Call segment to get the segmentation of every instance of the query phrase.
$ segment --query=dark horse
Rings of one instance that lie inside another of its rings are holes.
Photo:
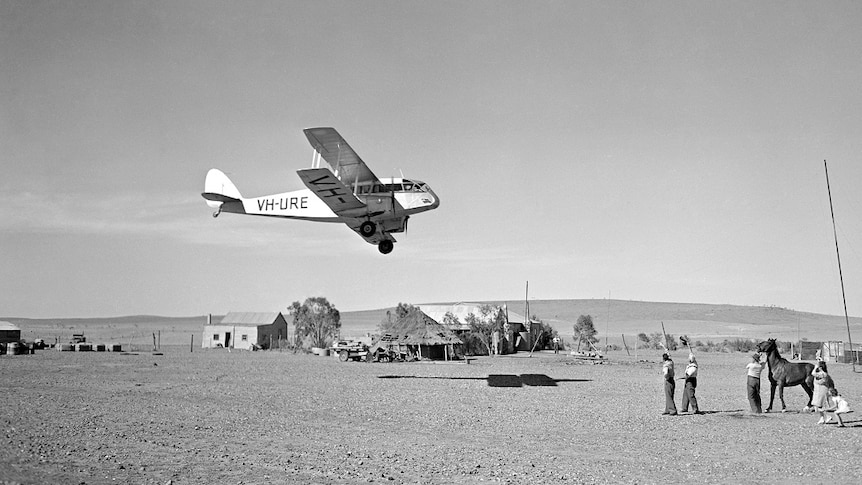
[[[813,393],[813,375],[814,365],[809,363],[792,363],[779,355],[775,339],[770,339],[759,343],[756,348],[758,352],[766,353],[769,367],[769,380],[771,385],[770,394],[770,402],[766,412],[771,411],[777,386],[782,406],[783,413],[786,409],[783,393],[784,387],[801,385],[809,397],[805,410],[810,410]]]

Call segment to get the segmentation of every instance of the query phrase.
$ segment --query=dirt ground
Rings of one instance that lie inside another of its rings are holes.
[[[781,483],[862,482],[862,419],[858,412],[847,415],[847,428],[816,424],[817,416],[798,412],[808,400],[799,387],[786,390],[789,412],[750,415],[745,394],[745,354],[701,354],[698,397],[703,415],[662,416],[663,398],[658,353],[647,363],[616,353],[602,366],[551,353],[484,358],[469,363],[343,363],[334,358],[278,352],[206,351],[179,346],[163,349],[165,355],[39,351],[34,355],[0,356],[0,483],[319,483],[467,484],[482,483],[567,483],[752,482]],[[862,406],[862,373],[854,375],[849,364],[829,367],[839,389],[855,407]],[[674,352],[677,370],[681,375],[688,353]],[[763,398],[768,402],[768,385],[764,372]]]

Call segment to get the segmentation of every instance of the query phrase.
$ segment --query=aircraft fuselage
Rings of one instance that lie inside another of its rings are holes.
[[[409,184],[401,184],[398,178],[398,184],[387,183],[378,191],[369,190],[354,195],[367,206],[337,215],[316,195],[310,189],[302,189],[294,191],[252,198],[244,198],[235,202],[226,202],[221,207],[221,211],[254,215],[315,221],[348,223],[354,220],[368,220],[375,221],[405,217],[433,209],[439,206],[439,199],[427,185],[418,183],[415,190],[411,181],[411,191],[402,189]],[[391,200],[393,196],[402,209],[393,210]],[[401,186],[402,190],[383,191],[393,186]]]

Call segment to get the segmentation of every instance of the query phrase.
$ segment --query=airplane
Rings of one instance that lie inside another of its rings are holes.
[[[303,130],[313,149],[312,167],[298,170],[297,174],[307,188],[283,193],[245,199],[223,171],[213,168],[207,173],[203,197],[209,207],[217,209],[212,215],[217,218],[222,212],[324,222],[344,223],[369,243],[376,244],[380,253],[387,254],[393,250],[395,239],[391,234],[405,232],[410,215],[436,209],[439,205],[439,199],[430,186],[419,180],[393,177],[380,179],[376,176],[335,129],[330,127],[318,127]],[[321,158],[332,168],[321,167]]]

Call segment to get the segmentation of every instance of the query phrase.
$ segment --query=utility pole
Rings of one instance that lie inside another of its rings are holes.
[[[850,349],[851,362],[853,366],[853,372],[855,372],[855,360],[853,352],[852,340],[850,332],[849,319],[847,310],[846,299],[840,256],[835,221],[828,174],[828,168],[825,159],[824,161],[824,166],[826,177],[830,208],[830,212],[832,220],[834,238],[839,271],[840,282],[841,284],[843,305],[848,336],[848,341]]]

